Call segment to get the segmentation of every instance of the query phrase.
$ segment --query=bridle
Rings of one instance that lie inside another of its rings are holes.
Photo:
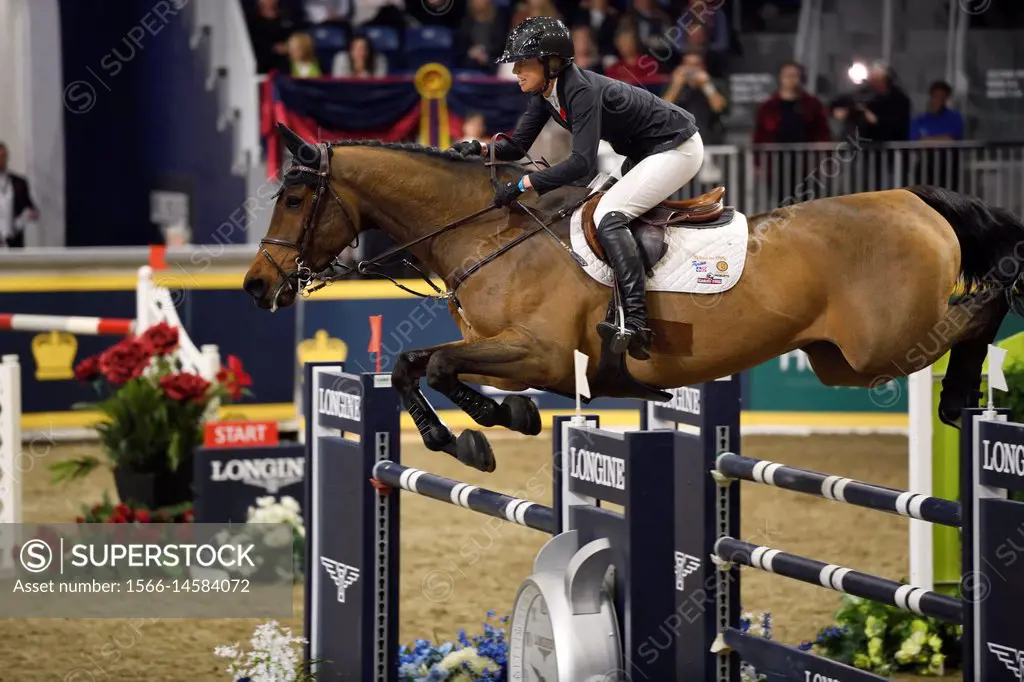
[[[586,266],[581,258],[551,230],[549,226],[563,219],[592,197],[592,193],[570,206],[564,208],[545,221],[529,207],[517,201],[517,205],[537,223],[535,227],[522,233],[473,265],[456,273],[449,291],[444,294],[423,271],[407,259],[403,259],[403,264],[415,270],[438,295],[425,294],[409,289],[385,273],[371,270],[372,266],[378,265],[402,251],[471,221],[498,207],[490,205],[436,229],[425,235],[396,246],[373,258],[359,262],[354,269],[335,257],[323,271],[316,273],[301,259],[319,223],[321,199],[329,192],[341,208],[356,234],[354,245],[359,240],[358,222],[354,219],[350,208],[338,194],[331,182],[331,143],[320,142],[313,145],[307,142],[304,149],[313,148],[319,152],[320,168],[316,169],[296,163],[286,173],[308,174],[316,177],[311,208],[304,220],[299,237],[295,241],[266,237],[260,240],[259,247],[263,257],[280,273],[281,281],[271,300],[275,302],[285,286],[293,288],[297,295],[307,296],[337,280],[345,278],[354,270],[360,274],[377,274],[389,280],[402,290],[420,297],[455,301],[455,291],[470,275],[507,251],[542,231],[547,231],[579,265]],[[276,261],[265,248],[266,243],[296,250],[296,270],[289,275]],[[489,146],[490,159],[484,163],[490,167],[491,183],[494,188],[498,187],[497,168],[502,162],[495,161],[494,142],[500,138],[512,141],[506,133],[497,133]],[[531,158],[526,150],[520,150],[533,166],[543,167]],[[301,157],[304,148],[300,148],[296,157]],[[541,162],[548,166],[548,162],[542,158]]]
[[[322,198],[329,192],[341,208],[356,234],[356,242],[358,242],[358,224],[354,219],[349,207],[338,194],[331,182],[331,147],[329,143],[320,142],[314,145],[307,144],[307,148],[317,149],[320,162],[319,170],[297,163],[289,168],[287,174],[309,174],[317,177],[313,191],[311,208],[305,218],[298,239],[294,241],[268,237],[261,239],[259,245],[260,250],[265,259],[277,270],[281,277],[281,282],[272,300],[276,301],[284,286],[288,286],[295,289],[296,294],[300,294],[317,277],[303,260],[302,256],[306,251],[319,222]],[[296,250],[296,270],[289,275],[265,248],[266,243]],[[352,270],[335,258],[328,269],[339,266]]]

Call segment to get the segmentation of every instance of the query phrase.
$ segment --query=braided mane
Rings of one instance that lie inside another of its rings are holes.
[[[353,139],[341,141],[330,142],[332,147],[342,147],[353,146],[374,147],[402,151],[455,161],[478,163],[483,163],[485,158],[478,155],[465,155],[453,150],[443,150],[439,148],[414,143],[392,142],[385,142],[373,139]]]

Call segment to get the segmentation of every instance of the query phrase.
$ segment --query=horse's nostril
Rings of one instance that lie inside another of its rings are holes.
[[[261,278],[249,277],[243,282],[243,289],[251,296],[255,299],[259,300],[263,298],[267,291],[267,285]]]

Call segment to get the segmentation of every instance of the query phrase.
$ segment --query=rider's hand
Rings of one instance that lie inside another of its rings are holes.
[[[464,155],[483,155],[483,147],[479,141],[475,140],[467,140],[458,142],[452,145],[450,149]]]
[[[498,185],[493,204],[497,207],[502,207],[507,206],[517,199],[524,191],[520,188],[520,181],[511,180],[503,184]]]

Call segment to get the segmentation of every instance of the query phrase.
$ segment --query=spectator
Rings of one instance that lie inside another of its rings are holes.
[[[315,54],[315,47],[312,37],[307,33],[293,33],[288,40],[288,52],[291,63],[291,75],[295,78],[318,78],[323,76]]]
[[[31,198],[28,182],[24,177],[8,172],[8,149],[4,143],[0,141],[0,237],[9,248],[24,248],[24,231],[26,221],[38,220],[38,212]]]
[[[347,51],[338,53],[335,57],[332,66],[332,76],[340,78],[372,78],[386,76],[387,68],[387,61],[384,56],[376,53],[370,41],[364,35],[356,35],[350,42]]]
[[[642,57],[637,33],[633,22],[626,20],[621,22],[616,33],[615,43],[618,54],[618,59],[606,68],[605,73],[608,77],[634,84],[640,84],[656,73],[656,63],[648,57],[644,60],[650,62],[650,67],[640,61]]]
[[[483,114],[479,112],[472,112],[468,114],[463,123],[461,141],[469,141],[476,140],[482,142],[488,142],[490,141],[486,134],[486,123]]]
[[[658,66],[661,60],[667,59],[666,52],[673,49],[672,41],[665,34],[672,25],[672,20],[657,4],[654,0],[632,0],[630,9],[625,16],[633,20],[638,39],[643,53],[660,56],[659,61],[653,63]]]
[[[497,19],[498,14],[492,0],[470,0],[467,15],[462,21],[456,39],[456,44],[459,51],[461,68],[480,70],[489,73],[494,73],[497,69],[494,61],[502,52],[505,36],[502,25]]]
[[[693,114],[702,138],[706,145],[714,145],[723,144],[725,140],[725,131],[722,118],[728,107],[728,102],[721,90],[721,84],[716,84],[707,71],[702,53],[695,49],[689,49],[683,56],[681,63],[673,72],[670,83],[664,94],[663,98],[678,105]]]
[[[407,25],[414,26],[444,26],[455,31],[464,17],[466,2],[452,0],[404,0],[404,12]]]
[[[294,27],[292,21],[281,11],[278,0],[259,0],[256,13],[249,20],[251,38],[257,62],[258,73],[268,73],[274,70],[285,73],[289,72],[288,51],[288,39]]]
[[[591,30],[599,54],[604,58],[614,61],[616,52],[615,45],[615,37],[620,14],[608,0],[584,0],[579,6],[574,15],[572,22],[574,26],[588,26]]]
[[[928,111],[914,118],[910,127],[910,140],[940,143],[964,140],[964,120],[960,113],[947,107],[952,91],[951,86],[944,81],[935,81],[930,86]],[[948,149],[922,149],[915,152],[917,183],[940,186],[955,191],[959,191],[960,163],[958,150]]]
[[[861,133],[871,141],[880,142],[905,141],[909,139],[909,130],[911,107],[909,98],[893,81],[892,72],[884,62],[874,62],[868,70],[868,100],[862,104],[855,104],[854,107],[863,118],[864,125]],[[834,110],[835,117],[841,121],[851,115],[849,108],[840,107]]]
[[[602,65],[595,41],[593,29],[588,25],[576,25],[571,29],[571,33],[574,47],[574,56],[576,65],[581,69],[590,70],[599,73],[603,71]]]
[[[517,5],[510,24],[511,27],[516,26],[528,17],[545,16],[561,19],[563,18],[552,0],[525,0]]]
[[[787,62],[780,67],[778,75],[778,91],[758,107],[753,138],[754,144],[769,143],[789,143],[828,142],[831,138],[827,112],[819,99],[804,90],[804,68],[796,62]]]
[[[915,141],[922,140],[933,140],[956,141],[963,140],[964,132],[964,120],[960,113],[947,107],[953,89],[947,82],[939,80],[932,83],[929,90],[929,100],[928,111],[914,118],[911,123],[910,132],[910,139]]]
[[[824,106],[816,97],[804,91],[805,74],[802,66],[794,62],[786,62],[779,68],[777,92],[759,106],[756,115],[753,139],[754,144],[771,143],[784,144],[791,143],[828,142],[831,138],[828,116]],[[754,159],[756,172],[775,205],[787,204],[800,195],[799,187],[807,170],[794,160],[802,157],[803,152],[776,151],[770,152],[755,152]],[[770,161],[772,156],[779,160],[776,164]]]

